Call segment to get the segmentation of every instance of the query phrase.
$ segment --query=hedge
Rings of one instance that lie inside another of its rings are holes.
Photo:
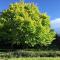
[[[60,51],[30,51],[22,50],[18,50],[16,51],[4,52],[0,52],[0,57],[9,57],[7,58],[15,57],[19,58],[20,57],[60,57]]]

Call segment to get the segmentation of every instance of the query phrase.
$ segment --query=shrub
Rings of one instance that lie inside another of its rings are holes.
[[[10,43],[13,45],[15,44],[19,45],[20,44],[28,44],[28,45],[33,47],[33,46],[37,44],[42,45],[48,46],[46,45],[50,44],[51,44],[51,43],[55,38],[54,39],[55,33],[55,32],[50,29],[50,21],[48,16],[46,16],[48,15],[44,13],[40,13],[37,7],[38,6],[33,5],[35,4],[20,2],[22,3],[17,3],[11,4],[9,8],[7,10],[3,11],[1,16],[0,17],[0,42],[5,44]]]
[[[16,50],[18,51],[14,51],[4,52],[0,52],[0,58],[15,58],[18,57],[16,58],[25,57],[60,57],[60,51],[34,51],[30,50],[32,51],[24,50]]]

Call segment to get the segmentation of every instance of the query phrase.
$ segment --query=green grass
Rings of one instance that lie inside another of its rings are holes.
[[[60,60],[60,58],[58,57],[52,58],[54,57],[40,57],[42,58],[38,57],[37,58],[35,57],[33,58],[11,58],[7,59],[9,58],[1,59],[2,60]]]

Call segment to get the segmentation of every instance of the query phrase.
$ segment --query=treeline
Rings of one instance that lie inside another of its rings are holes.
[[[55,49],[60,49],[60,36],[56,35],[56,39],[52,42],[51,46]]]

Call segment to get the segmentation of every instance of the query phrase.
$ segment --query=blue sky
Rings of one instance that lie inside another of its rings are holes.
[[[39,8],[40,12],[45,12],[50,16],[51,24],[51,28],[53,28],[59,35],[60,33],[60,0],[23,0],[26,2],[34,2]],[[19,2],[19,0],[0,0],[0,12],[1,12],[6,9],[8,9],[9,5],[12,3]]]
[[[25,2],[34,2],[34,3],[38,5],[36,6],[38,6],[40,11],[43,12],[45,12],[50,16],[51,20],[56,19],[54,18],[59,18],[60,17],[59,13],[60,15],[60,0],[25,0]],[[19,2],[19,0],[0,0],[0,11],[7,9],[11,3]]]

